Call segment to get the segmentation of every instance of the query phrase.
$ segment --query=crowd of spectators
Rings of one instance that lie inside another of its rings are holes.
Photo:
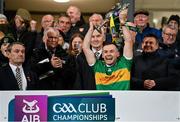
[[[119,23],[122,34],[121,38],[123,39],[124,44],[122,52],[119,51],[117,45],[112,42],[112,37],[108,25],[102,26],[104,20],[102,15],[98,13],[94,13],[90,16],[88,24],[84,20],[81,11],[77,6],[69,6],[66,13],[60,14],[59,18],[56,21],[54,16],[50,14],[44,15],[41,20],[41,30],[37,31],[37,21],[32,18],[30,13],[27,9],[19,8],[16,13],[10,22],[5,15],[0,13],[0,90],[148,90],[179,91],[180,87],[180,33],[179,29],[180,25],[180,17],[177,15],[171,15],[161,30],[150,26],[149,21],[149,12],[146,10],[137,10],[134,14],[134,22],[128,22],[126,18],[128,10],[123,10],[119,12]],[[138,28],[138,33],[130,29],[129,27]]]

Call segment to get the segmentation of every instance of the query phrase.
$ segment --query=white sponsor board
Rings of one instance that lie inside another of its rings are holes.
[[[115,99],[115,103],[116,113],[115,112],[116,119],[115,117],[116,122],[146,122],[158,122],[162,121],[167,122],[171,122],[175,121],[180,122],[180,92],[154,91],[28,91],[24,92],[16,91],[1,91],[0,94],[0,121],[3,122],[7,122],[8,120],[8,105],[11,100],[15,98],[15,95],[46,95],[50,96],[67,95],[71,95],[92,93],[109,92]]]

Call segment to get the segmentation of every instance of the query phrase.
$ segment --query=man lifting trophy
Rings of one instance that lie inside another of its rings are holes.
[[[124,26],[128,27],[128,29],[138,32],[138,28],[130,25],[127,21],[127,18],[129,3],[126,3],[121,5],[121,3],[116,3],[116,5],[112,7],[109,11],[105,16],[105,20],[104,21],[101,25],[97,26],[95,26],[95,29],[101,33],[101,28],[104,27],[108,25],[108,28],[112,37],[112,42],[116,44],[117,45],[119,50],[121,51],[124,45],[123,39],[122,26]],[[119,20],[120,17],[120,22]]]

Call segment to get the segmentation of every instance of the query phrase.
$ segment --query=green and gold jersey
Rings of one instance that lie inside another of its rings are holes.
[[[98,90],[129,90],[130,88],[130,73],[132,62],[132,60],[128,60],[123,56],[119,58],[118,57],[116,64],[115,64],[112,66],[107,66],[104,61],[98,60],[96,62],[93,67],[94,73],[95,71],[96,88]]]

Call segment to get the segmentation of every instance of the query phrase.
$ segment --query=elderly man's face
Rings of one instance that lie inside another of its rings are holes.
[[[48,28],[49,27],[53,27],[54,21],[54,17],[50,15],[46,15],[42,17],[41,25],[43,28],[44,29]]]
[[[171,45],[171,44],[175,43],[176,39],[176,36],[177,32],[174,28],[174,30],[170,28],[166,28],[162,34],[163,39],[163,43],[167,45]]]
[[[142,48],[143,52],[147,53],[151,53],[156,51],[157,50],[159,46],[155,38],[153,37],[145,37],[142,43]]]
[[[139,14],[135,16],[134,21],[135,24],[140,27],[144,27],[147,26],[147,25],[149,21],[149,19],[147,15],[141,14]]]
[[[75,24],[80,20],[81,12],[80,11],[77,7],[71,6],[67,9],[67,13],[71,20],[72,25],[73,24]]]
[[[55,49],[58,45],[59,37],[59,35],[54,32],[50,32],[47,34],[47,38],[46,43],[47,48],[51,50],[51,49]]]
[[[103,20],[100,15],[98,15],[94,14],[94,15],[90,17],[89,22],[92,22],[94,26],[95,25],[102,25],[100,24],[104,21]]]

